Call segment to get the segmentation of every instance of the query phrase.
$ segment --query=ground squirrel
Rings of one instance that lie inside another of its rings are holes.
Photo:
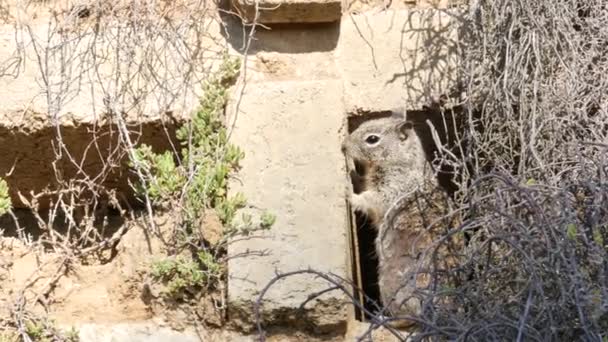
[[[401,196],[418,188],[422,185],[429,186],[435,186],[432,168],[428,162],[422,143],[414,128],[414,123],[407,121],[399,114],[395,113],[391,117],[372,120],[363,123],[345,139],[342,145],[342,151],[349,160],[352,175],[361,184],[362,190],[358,193],[350,192],[350,203],[353,208],[367,215],[377,227],[381,226],[384,216],[393,203]]]
[[[365,214],[379,230],[375,244],[379,265],[378,275],[381,300],[392,316],[410,315],[417,314],[420,310],[420,303],[413,296],[416,280],[421,281],[415,269],[422,246],[430,244],[428,234],[421,234],[427,221],[422,214],[433,211],[440,207],[436,198],[443,199],[443,193],[438,191],[437,182],[422,143],[415,124],[394,113],[391,117],[372,120],[363,123],[346,138],[342,145],[342,150],[349,161],[352,176],[362,185],[359,193],[350,190],[349,197],[352,208]]]

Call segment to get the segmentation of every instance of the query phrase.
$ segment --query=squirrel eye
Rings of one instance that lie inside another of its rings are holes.
[[[380,137],[376,135],[370,135],[364,140],[369,144],[373,144],[377,143],[380,139]]]

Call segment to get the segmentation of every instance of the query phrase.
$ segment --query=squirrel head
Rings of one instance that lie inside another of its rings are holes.
[[[380,165],[401,164],[407,164],[413,162],[423,156],[424,154],[420,140],[414,130],[414,124],[401,118],[390,117],[367,121],[362,124],[345,139],[342,145],[342,150],[345,155],[350,158],[357,164],[361,165],[366,168]]]

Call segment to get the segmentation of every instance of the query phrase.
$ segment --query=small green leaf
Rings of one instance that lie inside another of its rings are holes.
[[[602,233],[600,228],[596,227],[593,231],[593,238],[594,242],[600,246],[604,246],[604,241]]]
[[[263,229],[268,229],[273,226],[276,221],[276,215],[273,214],[269,212],[265,211],[261,216],[261,225]]]
[[[7,182],[4,179],[0,178],[0,215],[2,215],[6,213],[11,209],[12,205],[11,199],[9,195],[9,190]]]
[[[576,240],[577,229],[575,224],[571,223],[567,225],[567,229],[566,234],[567,232],[567,237],[571,240]]]

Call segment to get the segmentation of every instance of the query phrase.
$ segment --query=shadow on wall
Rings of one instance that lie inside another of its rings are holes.
[[[32,211],[28,209],[14,209],[13,212],[17,222],[11,215],[7,214],[0,216],[0,231],[2,231],[4,237],[18,237],[25,236],[30,237],[33,241],[37,241],[46,232],[45,228]],[[108,208],[105,210],[98,210],[94,212],[91,227],[94,228],[94,234],[106,239],[111,238],[125,223],[125,219],[116,209]],[[48,222],[52,222],[52,229],[62,236],[67,236],[70,226],[66,214],[59,209],[52,220],[49,216],[51,211],[47,210],[43,210],[38,213],[39,218],[43,220],[45,226]],[[73,215],[77,227],[82,227],[87,226],[81,221],[85,218],[81,215]],[[75,229],[73,225],[70,229]]]
[[[251,39],[251,44],[246,54],[252,55],[262,51],[270,52],[289,53],[300,53],[325,52],[334,50],[337,46],[340,29],[340,21],[331,23],[309,24],[275,24],[262,26],[258,25],[255,29],[254,39]],[[250,38],[251,26],[244,24],[240,18],[235,14],[231,12],[229,0],[224,0],[220,5],[223,11],[220,11],[221,24],[224,28],[220,31],[232,48],[241,53],[245,52]]]
[[[463,49],[460,41],[461,31],[459,14],[455,11],[422,10],[411,13],[401,27],[400,58],[402,64],[403,72],[394,74],[392,81],[401,81],[405,86],[406,98],[415,100],[419,109],[421,104],[427,104],[436,102],[440,95],[453,92],[457,84],[458,75],[457,70],[459,55]]]
[[[347,111],[363,115],[367,111],[398,107],[410,109],[417,109],[437,99],[441,94],[450,93],[458,78],[457,67],[462,46],[460,42],[460,25],[459,12],[455,9],[438,10],[434,9],[414,9],[373,13],[368,12],[343,18],[341,29],[339,63],[344,70]]]
[[[340,51],[336,57],[345,81],[346,102],[347,110],[385,108],[389,106],[400,106],[411,109],[436,100],[440,94],[448,93],[456,85],[458,60],[462,49],[462,27],[461,11],[454,9],[413,9],[409,10],[389,10],[376,13],[370,12],[353,15],[345,14],[340,22],[321,24],[304,24],[274,25],[267,28],[258,25],[247,53],[251,55],[260,52],[272,52],[296,54],[303,53]],[[236,51],[244,53],[250,38],[251,26],[244,24],[239,17],[230,12],[227,1],[223,1],[221,16],[222,35]]]
[[[476,131],[482,133],[483,129],[480,122],[481,114],[480,109],[468,109],[461,105],[449,106],[443,101],[448,97],[443,97],[438,101],[433,102],[419,110],[407,110],[407,120],[414,122],[416,131],[422,143],[428,161],[434,165],[438,172],[438,181],[441,186],[452,195],[458,190],[458,185],[461,181],[460,176],[461,170],[457,170],[453,165],[459,165],[461,160],[466,160],[471,143],[467,127],[474,127]],[[468,167],[471,165],[461,165],[458,167]],[[445,160],[450,160],[454,163],[446,163]],[[435,141],[434,134],[440,141]],[[442,153],[437,143],[441,144]],[[470,126],[472,121],[475,126]],[[439,165],[436,163],[443,160]]]
[[[76,192],[88,199],[92,190],[99,195],[103,190],[97,186],[102,185],[110,190],[116,190],[119,200],[132,208],[140,205],[131,186],[136,180],[128,165],[127,152],[121,142],[119,131],[115,125],[80,124],[73,126],[63,126],[59,129],[50,125],[32,130],[26,128],[18,129],[0,126],[0,174],[7,182],[11,199],[15,208],[24,208],[29,207],[20,200],[19,191],[28,201],[32,200],[31,192],[39,196],[37,200],[40,209],[46,209],[56,196],[42,194],[48,190],[65,189],[67,185],[78,190],[69,194],[64,192],[62,196],[67,197]],[[169,141],[175,141],[176,122],[153,122],[134,124],[128,127],[134,145],[145,144],[150,145],[155,152],[171,150],[176,146]],[[65,150],[59,150],[60,143],[65,145]]]

